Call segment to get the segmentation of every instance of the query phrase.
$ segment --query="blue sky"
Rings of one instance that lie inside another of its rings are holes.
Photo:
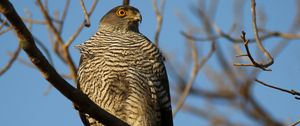
[[[17,126],[21,125],[26,126],[81,126],[82,124],[70,101],[54,89],[46,96],[44,94],[48,87],[49,83],[43,79],[39,72],[18,62],[16,62],[10,70],[4,75],[0,77],[0,125],[7,126]],[[185,15],[192,23],[201,28],[200,22],[191,11],[190,7],[196,7],[198,4],[197,0],[166,0],[165,16],[160,39],[160,48],[167,54],[172,54],[178,56],[178,62],[183,63],[184,39],[179,32],[187,30],[178,19],[175,13],[179,12]],[[259,76],[260,79],[275,85],[288,89],[294,89],[300,91],[300,55],[298,55],[300,45],[299,40],[294,40],[289,44],[279,56],[275,57],[275,62],[272,67],[273,72],[262,72]],[[295,100],[293,96],[264,87],[260,85],[256,85],[254,89],[255,97],[263,107],[277,119],[289,123],[294,122],[300,119],[299,100]],[[286,1],[283,0],[279,1],[267,0],[261,1],[257,0],[257,8],[264,10],[267,16],[266,29],[273,31],[277,31],[288,32],[296,11],[296,2],[292,0]],[[100,0],[94,14],[91,16],[91,27],[84,29],[80,35],[71,46],[84,42],[97,31],[98,23],[103,14],[112,8],[120,4],[120,0]],[[140,27],[140,31],[146,35],[149,39],[153,40],[156,25],[155,16],[152,7],[152,0],[143,1],[139,0],[131,0],[131,4],[139,9],[143,16],[143,21]],[[224,31],[228,31],[234,19],[233,14],[233,4],[234,0],[220,0],[216,16],[215,15],[216,24]],[[71,1],[70,10],[63,32],[63,39],[68,40],[69,36],[72,35],[76,28],[83,21],[83,15],[78,1]],[[13,33],[11,32],[0,37],[0,66],[4,65],[8,59],[7,52],[13,51],[17,46],[17,40]],[[11,0],[17,11],[22,16],[26,15],[26,11],[31,11],[33,19],[43,19],[41,13],[33,0]],[[208,125],[205,121],[187,113],[181,111],[174,119],[175,126],[182,126],[187,125],[191,126]],[[244,26],[242,30],[246,30],[248,37],[252,36],[250,8],[249,0],[246,3],[244,11]],[[48,39],[48,34],[45,27],[40,25],[34,25],[32,33],[41,40],[48,40],[44,42],[46,46],[50,46]],[[232,116],[232,120],[238,121],[246,119],[240,114],[228,108],[223,113]],[[54,58],[54,66],[63,73],[67,73],[68,71],[63,63],[59,62],[57,58]],[[64,4],[57,4],[61,0],[50,0],[49,5],[53,14],[53,8],[61,10]],[[270,39],[265,42],[268,49],[272,48],[279,43],[281,39]],[[201,99],[198,98],[188,97],[188,102],[196,104],[203,105]],[[74,48],[69,49],[75,61],[79,60],[79,52]],[[195,82],[208,83],[203,71]],[[221,38],[222,48],[226,49],[231,43]],[[24,52],[21,52],[21,57],[28,60]],[[210,46],[203,44],[204,51]],[[214,66],[214,60],[210,60],[209,64]],[[205,88],[205,84],[196,86]],[[90,5],[91,1],[85,4]]]

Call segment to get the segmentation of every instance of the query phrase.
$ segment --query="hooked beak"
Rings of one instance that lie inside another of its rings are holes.
[[[142,18],[141,14],[137,13],[133,18],[133,22],[134,21],[141,23],[142,22]]]

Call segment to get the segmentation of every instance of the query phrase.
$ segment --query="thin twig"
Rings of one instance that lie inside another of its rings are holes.
[[[211,45],[211,48],[207,56],[203,58],[200,62],[199,64],[198,62],[198,58],[197,49],[196,49],[194,44],[192,45],[191,46],[192,50],[192,54],[194,62],[194,66],[189,80],[183,91],[178,100],[175,108],[173,112],[173,116],[175,116],[180,109],[181,109],[185,102],[186,98],[190,92],[194,83],[196,77],[198,72],[202,69],[205,64],[210,58],[215,50],[215,45],[214,41]],[[190,42],[193,43],[195,42]]]
[[[8,27],[5,29],[0,31],[0,35],[2,35],[8,32],[13,29],[12,27]]]
[[[90,27],[90,23],[91,25],[89,17],[86,10],[83,0],[80,0],[81,7],[83,11],[85,20],[84,19],[85,25],[86,27]]]
[[[189,93],[194,83],[194,81],[198,72],[199,68],[198,57],[198,51],[193,40],[187,39],[191,48],[191,54],[193,59],[194,65],[191,73],[190,78],[187,84],[182,92],[182,93],[179,98],[177,102],[176,106],[173,112],[173,117],[175,117],[175,116],[180,109],[181,109],[184,104],[185,100]]]
[[[73,34],[68,40],[65,45],[67,47],[69,47],[72,43],[78,36],[84,27],[84,22],[82,22],[75,32]],[[87,15],[90,16],[91,16],[91,15],[94,11],[98,2],[100,1],[98,0],[94,0],[92,4],[92,6]]]
[[[54,35],[57,41],[61,44],[65,43],[63,41],[63,40],[58,31],[52,22],[52,20],[47,10],[43,4],[42,4],[41,0],[37,0],[36,2],[40,9],[45,19],[45,21],[47,24],[47,25]]]
[[[216,33],[218,33],[218,35],[208,38],[202,38],[189,35],[188,35],[184,32],[182,32],[180,33],[186,37],[187,37],[196,41],[203,42],[209,42],[209,41],[218,39],[223,38],[227,39],[230,42],[234,43],[238,43],[243,42],[240,38],[232,37],[230,34],[226,33],[219,29],[215,29]],[[260,37],[260,39],[261,41],[273,38],[273,37],[277,37],[285,39],[300,39],[300,34],[286,33],[275,31],[269,31],[271,32],[267,32]],[[255,38],[251,38],[247,40],[251,43],[256,42],[256,40]]]
[[[234,126],[245,126],[243,125],[238,123],[234,123],[229,119],[228,118],[228,117],[220,115],[214,114],[217,112],[211,112],[210,110],[204,109],[199,109],[199,108],[192,105],[184,105],[183,108],[183,110],[191,113],[195,115],[201,117],[199,118],[203,118],[209,121],[210,121],[211,124],[209,125],[217,125]]]
[[[156,18],[157,26],[155,34],[154,42],[157,46],[158,45],[159,37],[161,30],[162,23],[163,19],[163,15],[162,17],[164,10],[165,4],[165,0],[161,0],[160,6],[160,10],[158,9],[157,4],[157,0],[153,0],[153,7],[155,12]]]
[[[199,96],[204,98],[206,99],[221,100],[219,99],[224,100],[234,100],[237,96],[234,94],[235,93],[228,90],[214,91],[203,90],[199,88],[192,88],[190,92],[191,95]]]
[[[62,17],[61,17],[59,25],[58,30],[61,35],[63,27],[65,21],[65,17],[66,18],[70,3],[70,0],[66,0],[66,2],[62,15]]]
[[[4,25],[8,27],[10,26],[7,20],[3,20],[0,16],[0,22]]]
[[[45,19],[46,24],[49,30],[50,31],[51,31],[54,36],[55,40],[56,41],[52,43],[53,45],[54,51],[61,60],[65,63],[67,63],[67,62],[71,64],[71,62],[67,60],[63,53],[65,52],[67,51],[65,51],[60,48],[64,43],[59,31],[57,29],[54,25],[53,23],[54,19],[51,18],[48,12],[48,4],[47,6],[48,2],[46,1],[45,0],[45,4],[44,6],[41,2],[41,0],[37,0],[36,2],[40,9]],[[53,38],[51,35],[49,38]],[[74,69],[69,69],[72,70]]]
[[[33,36],[34,39],[37,44],[42,49],[45,54],[51,65],[53,65],[53,61],[49,51],[46,46],[45,46],[43,42],[40,41],[40,40]],[[29,23],[28,28],[29,30],[33,30],[32,29],[33,20],[30,19],[32,19],[32,15],[30,11],[27,11],[27,15],[28,15],[27,19],[29,19],[28,22]]]
[[[263,64],[264,63],[259,63],[261,67],[262,65],[265,69],[266,68],[273,64],[274,62],[273,58],[269,53],[264,47],[265,46],[263,46],[258,34],[256,19],[256,4],[255,0],[251,0],[251,7],[252,23],[253,29],[255,36],[256,42],[260,50],[262,51],[269,61],[267,63]]]
[[[12,55],[11,58],[7,63],[1,70],[0,68],[0,76],[1,76],[10,68],[11,68],[12,65],[17,58],[21,49],[21,48],[20,44]]]
[[[234,4],[233,5],[232,13],[234,14],[233,19],[233,23],[229,31],[232,33],[232,32],[236,32],[240,30],[238,29],[243,29],[243,23],[244,25],[243,17],[245,13],[244,12],[245,9],[244,9],[246,1],[240,0],[235,0]]]
[[[64,42],[60,34],[53,24],[48,12],[44,6],[42,5],[41,0],[37,0],[37,3],[40,8],[41,11],[44,17],[46,22],[47,22],[47,25],[54,35],[59,44],[62,46],[62,52],[63,50],[62,54],[58,54],[62,56],[68,65],[70,72],[74,79],[74,82],[76,82],[77,74],[77,70],[73,60],[72,61],[72,57],[70,55],[69,51],[68,46],[66,46],[65,47]]]
[[[300,124],[300,120],[290,125],[291,126],[298,126],[296,125]]]
[[[268,84],[257,79],[255,79],[255,81],[263,85],[277,90],[291,94],[297,96],[294,98],[299,99],[300,97],[300,93],[298,91],[292,90],[288,90],[274,86]]]
[[[248,38],[247,40],[246,38],[246,34],[243,30],[242,32],[241,39],[243,40],[245,49],[246,49],[247,54],[246,54],[252,63],[253,64],[248,64],[234,63],[234,66],[253,66],[261,69],[267,71],[271,71],[271,69],[267,69],[268,65],[257,63],[254,59],[251,54],[248,46],[249,42]]]
[[[70,3],[70,0],[66,0],[66,1],[63,12],[61,18],[62,19],[56,18],[61,21],[57,24],[59,24],[58,26],[58,30],[59,34],[62,34],[63,27],[65,22],[65,18],[66,18]],[[54,66],[51,55],[50,54],[47,48],[45,48],[45,46],[39,41],[35,40],[38,45],[40,45],[46,54],[47,59],[49,60],[50,64]],[[48,85],[48,87],[44,93],[45,96],[48,95],[53,88],[53,86],[52,85]],[[57,47],[54,49],[56,53],[57,51],[58,53],[58,43],[51,42],[54,43],[54,47]],[[60,57],[58,58],[63,58],[61,57]]]
[[[220,36],[214,36],[207,38],[198,38],[194,36],[190,35],[183,31],[179,32],[185,37],[191,39],[195,41],[208,42],[212,42],[210,41],[215,40],[221,38]]]
[[[1,21],[0,29],[1,31],[3,27],[8,25],[5,24],[7,24],[7,20],[3,20],[5,21]]]
[[[31,18],[23,18],[24,23],[25,22],[29,22],[33,24],[46,24],[46,22],[44,21],[39,20],[35,20]]]
[[[55,65],[52,63],[54,63],[49,50],[47,48],[43,43],[43,41],[42,43],[39,39],[38,40],[35,36],[34,39],[37,45],[39,45],[39,46],[41,49],[41,51],[42,49],[45,54],[47,58],[51,65]]]
[[[16,60],[21,64],[22,64],[27,67],[34,69],[38,69],[29,61],[28,61],[25,59],[21,57],[20,57]],[[12,54],[8,54],[11,56],[12,56]]]
[[[130,0],[123,0],[123,5],[130,5]]]
[[[263,108],[257,101],[253,96],[254,95],[248,94],[251,93],[250,88],[250,86],[247,91],[240,94],[245,98],[243,99],[247,101],[245,102],[240,103],[241,110],[248,114],[251,117],[256,120],[258,121],[256,122],[262,122],[262,125],[267,126],[283,126],[283,124],[274,118],[264,109]]]

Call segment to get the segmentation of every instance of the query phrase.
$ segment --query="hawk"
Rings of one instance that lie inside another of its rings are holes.
[[[164,58],[156,45],[152,43],[149,39],[139,32],[139,24],[142,20],[142,17],[138,9],[128,5],[122,5],[114,8],[104,15],[100,22],[98,30],[89,40],[77,46],[81,52],[80,65],[78,71],[78,88],[99,106],[113,115],[132,126],[173,126],[171,103],[168,80],[167,74],[164,63]],[[86,126],[101,126],[103,125],[86,114],[82,113],[80,115],[83,122]]]

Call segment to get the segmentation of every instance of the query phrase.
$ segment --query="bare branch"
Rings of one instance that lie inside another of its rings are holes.
[[[191,96],[192,95],[200,96],[206,99],[211,99],[215,100],[214,99],[218,100],[222,99],[225,100],[223,99],[228,100],[232,100],[236,98],[236,97],[233,92],[228,91],[224,90],[226,91],[211,91],[203,90],[195,88],[192,88],[190,92]]]
[[[173,115],[174,117],[184,104],[185,100],[189,93],[194,83],[194,81],[198,72],[199,68],[198,59],[198,52],[196,47],[194,41],[190,40],[188,41],[191,48],[191,51],[193,59],[194,64],[190,77],[189,81],[179,97],[179,99],[176,104],[176,106],[173,112]]]
[[[258,34],[256,19],[256,4],[255,0],[251,0],[251,10],[252,20],[252,24],[255,36],[256,42],[259,48],[264,54],[268,59],[270,61],[264,64],[260,63],[259,62],[260,66],[264,66],[262,67],[266,68],[273,64],[274,62],[273,58],[269,53],[263,46]]]
[[[300,120],[290,125],[291,126],[298,126],[296,125],[300,124]]]
[[[37,3],[40,8],[40,10],[41,10],[47,24],[47,25],[54,35],[59,45],[61,45],[63,53],[62,54],[58,54],[62,56],[68,65],[70,71],[73,77],[75,82],[76,82],[77,74],[77,70],[75,65],[70,55],[69,51],[68,46],[65,46],[63,40],[60,35],[60,34],[53,24],[48,12],[44,6],[42,5],[41,0],[37,0]]]
[[[226,33],[220,29],[219,29],[214,30],[218,33],[218,35],[208,38],[201,38],[189,35],[186,34],[188,33],[182,32],[180,33],[186,37],[187,37],[196,41],[203,42],[207,42],[209,41],[218,39],[223,38],[227,39],[229,42],[238,43],[242,42],[244,41],[239,38],[232,37],[230,34]],[[286,33],[275,31],[269,31],[271,32],[267,32],[263,35],[260,38],[261,41],[269,39],[276,37],[282,38],[285,39],[300,39],[300,34]],[[256,42],[256,40],[255,38],[251,38],[247,40],[249,41],[247,42],[251,43]]]
[[[83,21],[75,32],[69,39],[66,43],[65,46],[68,47],[72,44],[73,41],[77,38],[79,34],[82,30],[84,27],[84,23]],[[90,10],[87,15],[90,16],[94,11],[98,2],[100,1],[98,0],[94,0],[92,4],[92,6]]]
[[[123,5],[130,5],[130,0],[123,0]]]
[[[300,93],[298,91],[292,90],[288,90],[274,86],[268,84],[257,79],[255,79],[255,81],[263,85],[277,90],[288,93],[292,95],[293,95],[297,96],[295,98],[299,100],[300,100]]]
[[[52,32],[56,38],[57,41],[61,44],[65,43],[63,41],[63,40],[60,35],[58,31],[52,22],[52,20],[47,10],[41,2],[41,0],[37,0],[36,2],[40,9],[45,19],[45,21],[47,24],[47,25]]]
[[[193,85],[198,72],[202,69],[205,64],[210,58],[215,50],[215,45],[214,41],[211,45],[211,48],[207,56],[202,59],[200,63],[198,63],[198,57],[197,50],[195,46],[193,41],[189,43],[191,43],[192,53],[192,55],[194,63],[193,69],[189,80],[187,84],[179,98],[179,100],[178,100],[175,108],[173,112],[173,115],[174,117],[181,108],[183,106],[187,96],[188,96],[191,90]]]
[[[21,64],[28,67],[33,69],[37,69],[32,63],[21,57],[20,57],[16,59],[18,60],[17,61]],[[10,56],[12,56],[14,55],[9,53]]]
[[[33,24],[46,24],[46,22],[44,21],[39,20],[35,20],[31,18],[23,18],[24,23],[25,22],[29,22]]]
[[[84,15],[85,20],[84,20],[86,28],[87,27],[91,26],[90,25],[90,20],[87,12],[84,4],[83,0],[80,0],[80,2]]]
[[[53,65],[53,60],[51,56],[50,52],[47,48],[43,43],[44,42],[42,42],[38,39],[34,37],[34,39],[37,45],[39,45],[45,54],[47,58],[51,65]]]
[[[155,34],[154,42],[157,46],[158,45],[159,37],[161,30],[161,29],[163,18],[162,13],[163,15],[165,4],[165,0],[161,0],[160,6],[160,10],[158,9],[157,4],[157,0],[153,0],[153,7],[155,12],[156,18],[157,26]]]
[[[2,20],[4,21],[1,20],[0,30],[3,30],[1,29],[5,26],[10,26],[7,24],[7,20]]]
[[[2,35],[10,31],[11,29],[12,31],[12,27],[7,27],[7,28],[1,31],[0,30],[0,35]]]
[[[66,97],[72,101],[77,107],[80,111],[88,114],[92,117],[96,119],[100,122],[105,125],[112,126],[130,126],[121,120],[115,117],[109,113],[102,109],[91,100],[83,93],[72,86],[59,75],[54,68],[50,65],[46,59],[40,51],[36,46],[33,38],[30,32],[26,27],[12,5],[8,0],[2,0],[0,3],[0,12],[4,14],[7,19],[11,24],[14,28],[19,40],[20,44],[23,49],[27,54],[30,59],[36,66],[47,81],[48,81]]]
[[[245,55],[249,57],[249,58],[252,63],[253,64],[246,64],[234,63],[235,66],[253,66],[261,69],[267,71],[271,71],[271,69],[267,69],[267,67],[270,65],[266,64],[268,65],[258,63],[255,61],[251,54],[248,46],[249,40],[246,39],[246,34],[243,30],[242,33],[241,38],[244,42],[244,44],[247,54]]]
[[[185,37],[191,39],[195,41],[199,41],[203,42],[206,41],[204,42],[209,42],[213,40],[219,39],[221,37],[219,36],[214,36],[207,38],[197,38],[194,36],[190,35],[183,31],[181,31],[181,34]]]
[[[62,33],[63,25],[64,24],[68,9],[69,9],[70,1],[71,0],[66,0],[66,2],[62,15],[62,17],[61,17],[59,25],[58,30],[60,34]]]
[[[5,66],[1,69],[0,70],[0,76],[2,76],[12,65],[17,58],[21,49],[20,44],[12,55],[11,58]]]
[[[210,121],[211,124],[209,125],[219,126],[217,125],[233,126],[246,126],[241,124],[236,124],[232,122],[227,118],[229,117],[218,115],[213,114],[215,113],[210,112],[210,110],[196,108],[195,106],[189,105],[184,105],[183,108],[183,110],[191,113],[195,115],[205,119],[209,121]]]

